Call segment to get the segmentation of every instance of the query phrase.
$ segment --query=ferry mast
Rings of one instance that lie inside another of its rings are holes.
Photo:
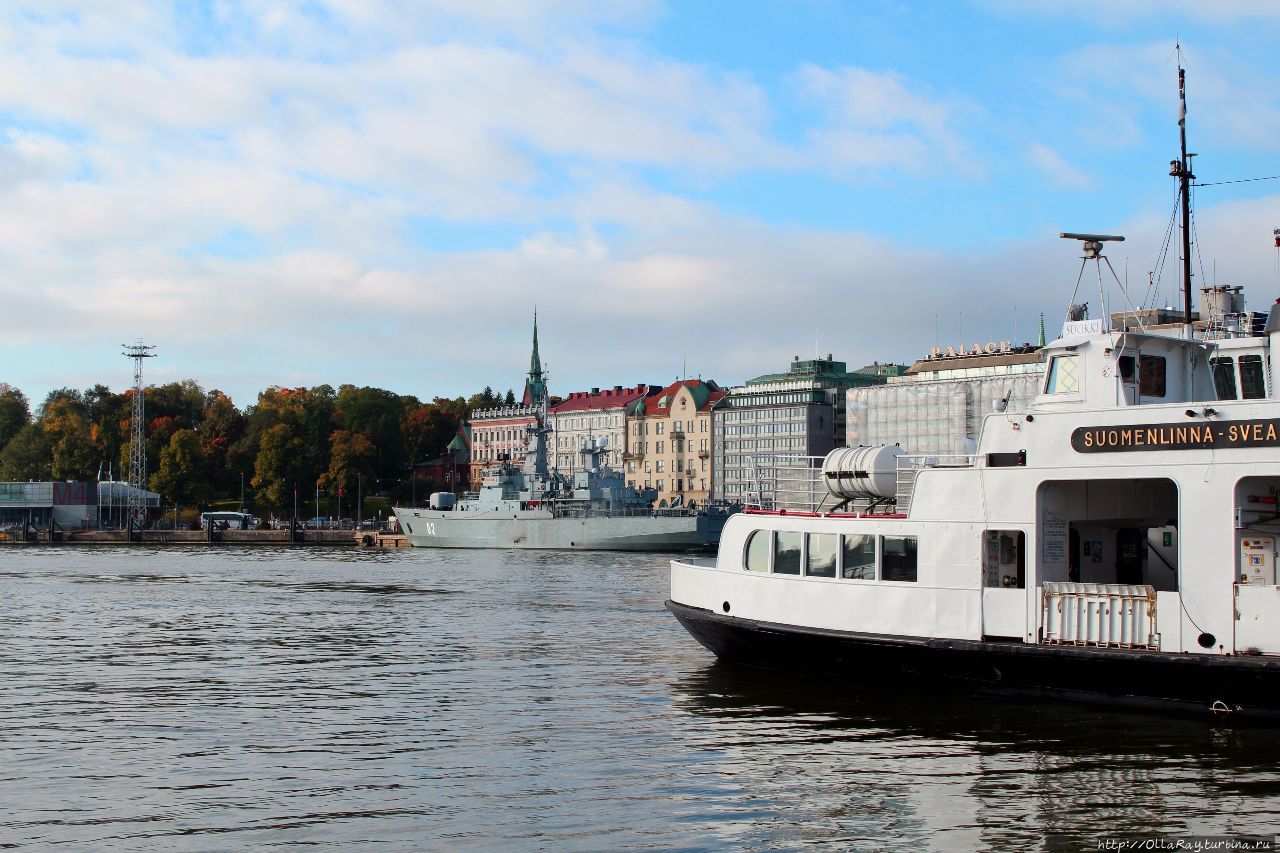
[[[1180,46],[1178,46],[1179,65],[1178,70],[1179,100],[1180,160],[1171,161],[1170,175],[1178,179],[1181,202],[1182,232],[1182,261],[1184,328],[1184,336],[1186,340],[1193,340],[1194,335],[1191,313],[1192,307],[1191,296],[1190,223],[1190,184],[1196,178],[1191,170],[1191,161],[1187,152],[1186,129],[1185,69],[1181,66]]]

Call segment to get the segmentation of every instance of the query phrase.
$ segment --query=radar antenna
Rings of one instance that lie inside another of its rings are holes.
[[[1101,262],[1105,262],[1110,273],[1141,331],[1145,332],[1145,327],[1123,284],[1116,273],[1110,261],[1103,252],[1105,242],[1122,242],[1126,239],[1122,236],[1063,232],[1059,238],[1078,240],[1082,245],[1082,261],[1068,311],[1067,319],[1075,321],[1087,319],[1087,303],[1081,304],[1075,302],[1087,263],[1093,261],[1096,269],[1099,297],[1101,303],[1103,330],[1110,330],[1110,315],[1107,310],[1106,292],[1101,273]]]

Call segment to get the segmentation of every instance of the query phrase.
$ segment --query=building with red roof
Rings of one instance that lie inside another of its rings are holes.
[[[712,412],[725,397],[725,392],[714,381],[697,379],[677,380],[657,393],[638,399],[628,407],[626,424],[627,444],[624,460],[628,483],[636,488],[655,488],[658,492],[658,507],[704,505],[709,500],[712,480]]]
[[[588,391],[571,392],[567,397],[549,408],[548,416],[549,424],[553,430],[548,451],[548,463],[561,473],[568,474],[583,470],[583,448],[604,440],[609,450],[606,459],[611,468],[622,470],[626,433],[626,408],[635,402],[659,391],[657,387],[642,383],[632,387],[593,388]]]

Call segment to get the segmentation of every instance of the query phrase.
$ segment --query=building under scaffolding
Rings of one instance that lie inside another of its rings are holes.
[[[1044,367],[1035,346],[1026,345],[1004,351],[931,357],[917,362],[902,376],[890,377],[886,385],[852,388],[846,392],[846,420],[847,446],[899,444],[905,453],[963,454],[971,451],[985,416],[998,410],[1010,415],[1023,412],[1037,393]]]

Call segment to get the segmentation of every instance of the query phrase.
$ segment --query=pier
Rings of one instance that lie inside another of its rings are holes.
[[[75,545],[168,545],[299,546],[342,546],[363,545],[362,534],[375,536],[375,547],[397,547],[379,540],[395,538],[392,534],[382,534],[375,531],[353,532],[349,530],[227,530],[223,531],[152,529],[135,530],[131,539],[128,531],[55,531],[51,537],[48,530],[28,531],[26,535],[20,530],[0,531],[0,546]]]

